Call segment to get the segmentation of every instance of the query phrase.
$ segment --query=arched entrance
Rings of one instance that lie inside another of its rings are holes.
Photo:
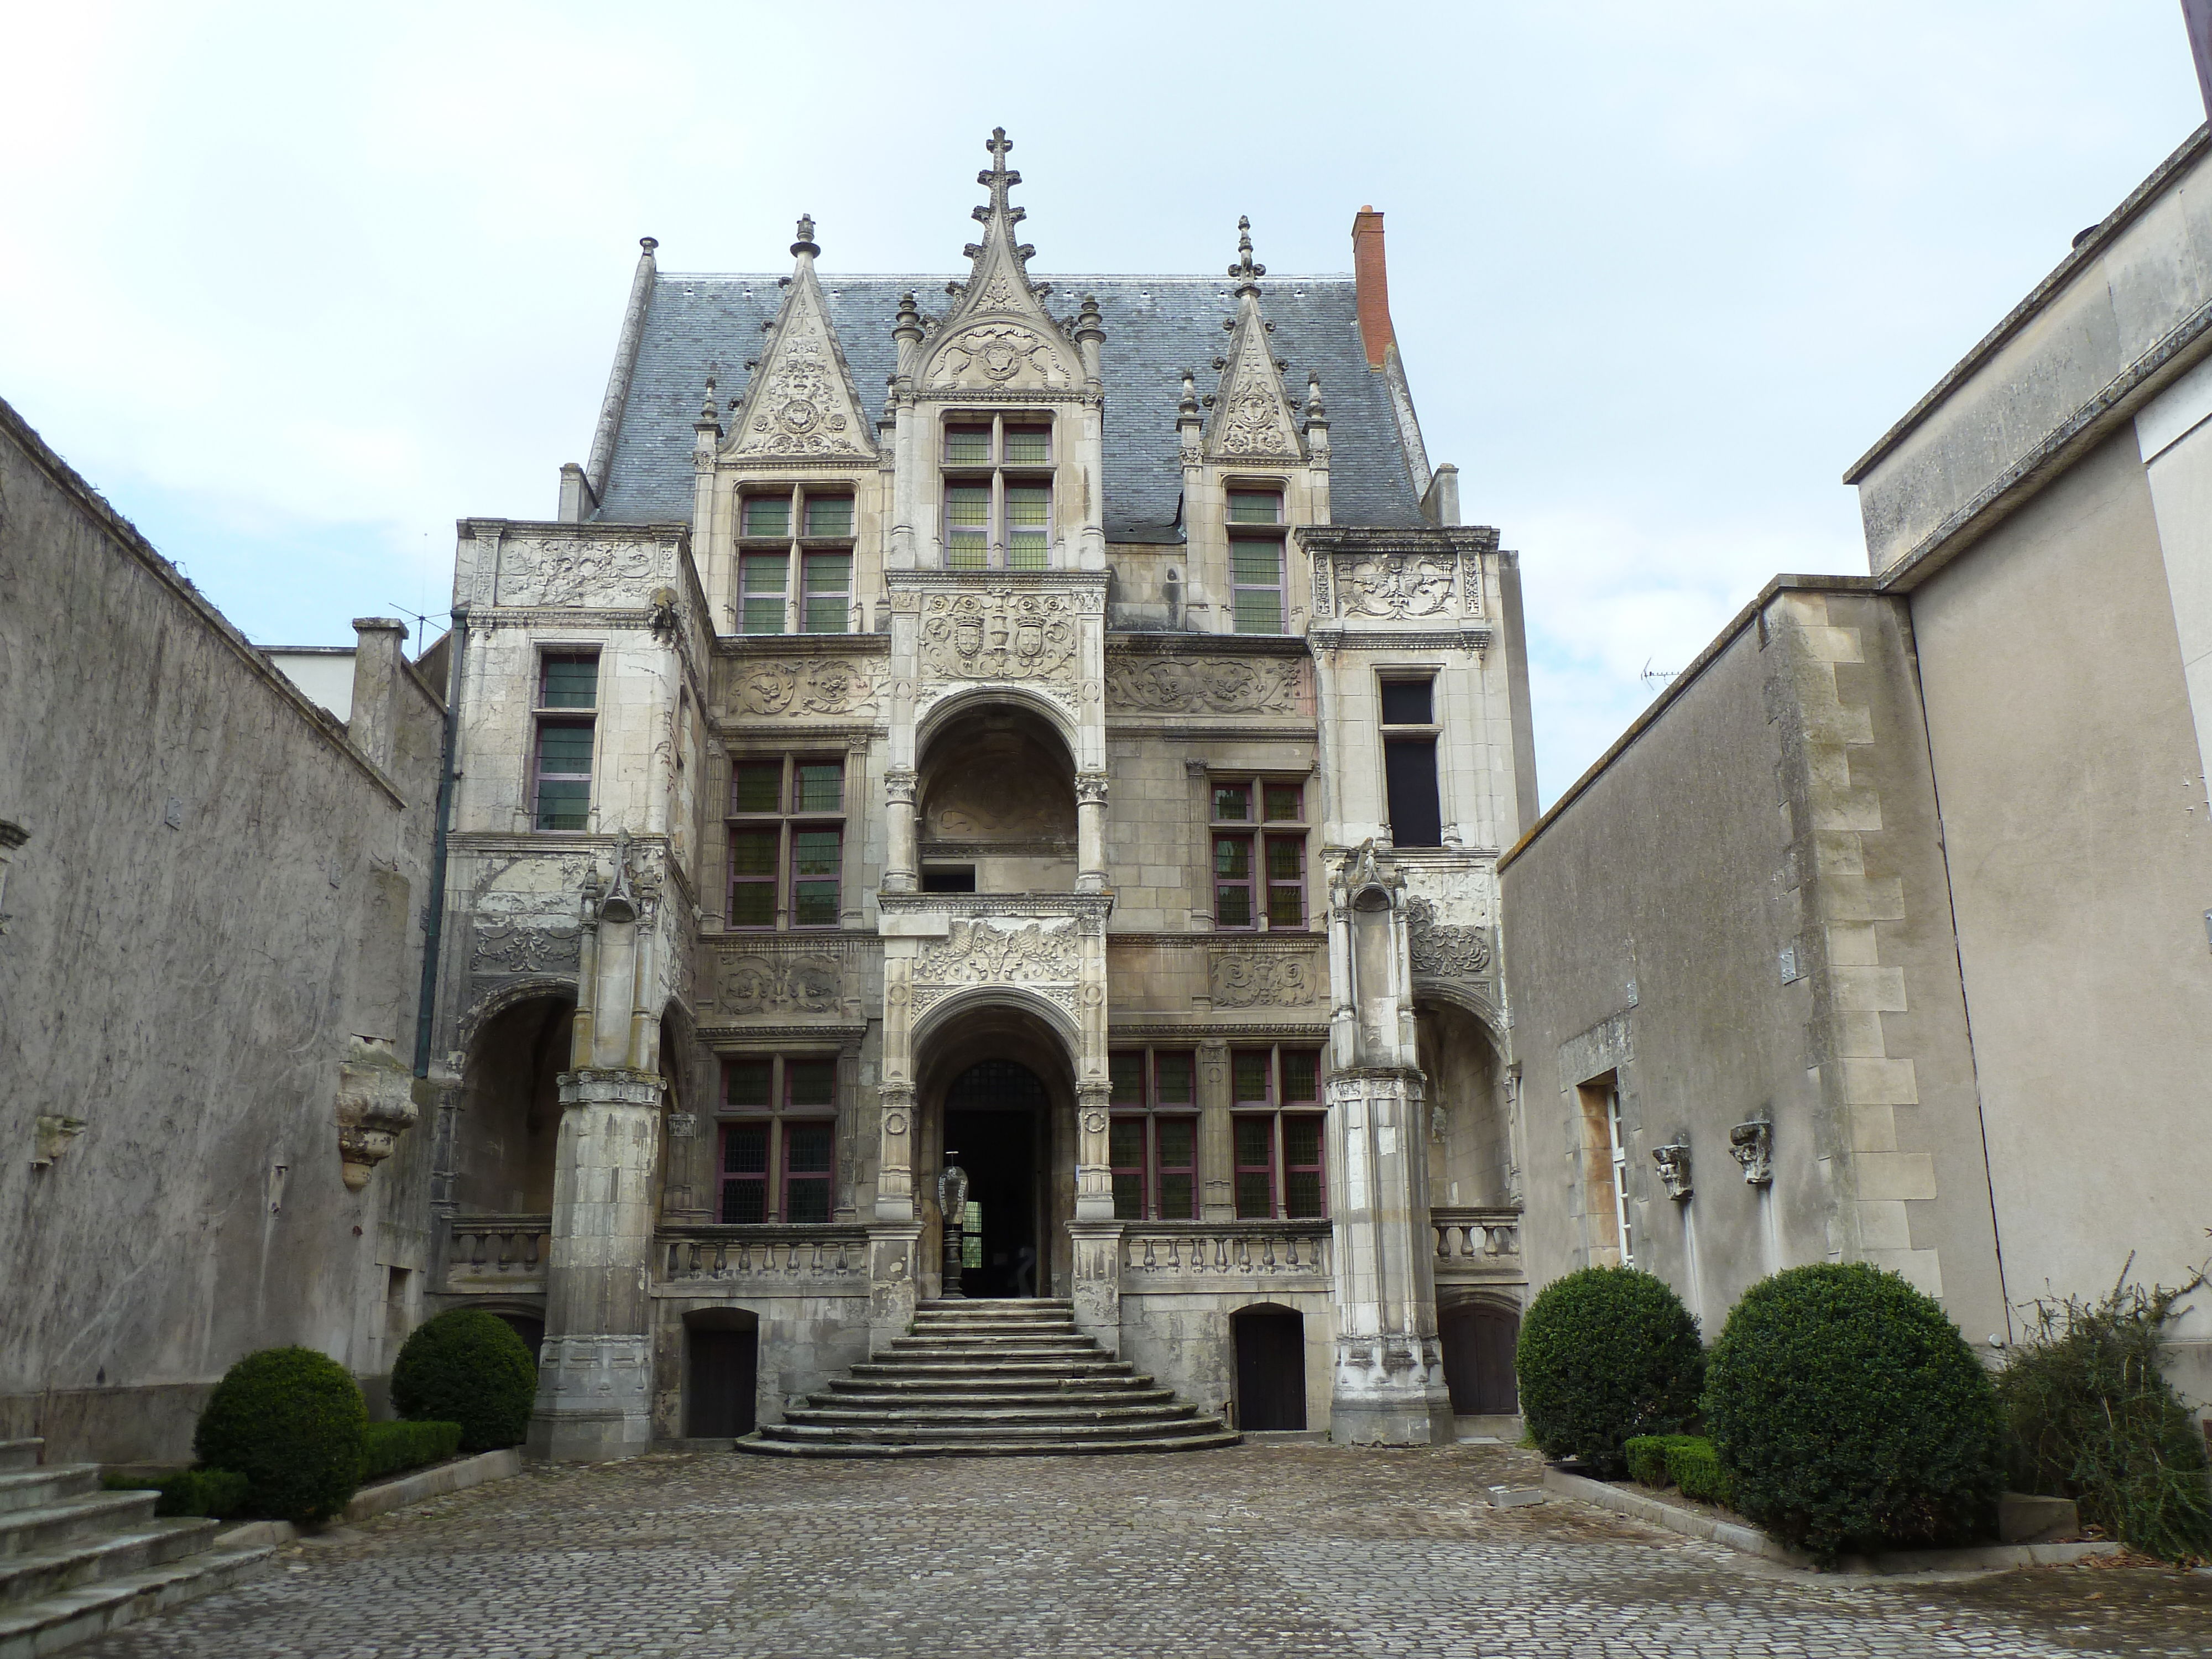
[[[756,1425],[758,1364],[758,1318],[753,1312],[736,1308],[695,1310],[684,1316],[685,1361],[684,1408],[686,1437],[696,1439],[731,1439],[751,1432]]]
[[[1443,1368],[1455,1416],[1511,1416],[1518,1413],[1515,1358],[1519,1322],[1517,1310],[1487,1300],[1459,1300],[1438,1307],[1438,1323]]]
[[[1038,1297],[1049,1273],[1047,1192],[1042,1153],[1048,1140],[1048,1095],[1042,1080],[1026,1066],[1011,1059],[989,1059],[970,1066],[948,1086],[944,1103],[945,1164],[957,1165],[969,1176],[965,1254],[960,1274],[961,1291],[969,1297]]]
[[[521,996],[483,1019],[470,1040],[453,1139],[453,1199],[466,1214],[545,1215],[552,1209],[555,1160],[561,1116],[557,1077],[571,1065],[570,1031],[574,1011],[573,992],[562,987]]]
[[[1237,1310],[1231,1320],[1236,1357],[1237,1427],[1244,1431],[1304,1431],[1306,1425],[1304,1317],[1298,1311],[1279,1304],[1261,1304]]]

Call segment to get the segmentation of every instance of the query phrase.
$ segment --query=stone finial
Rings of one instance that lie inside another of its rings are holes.
[[[798,220],[796,229],[797,239],[789,250],[794,258],[803,255],[810,257],[818,256],[821,251],[815,240],[815,222],[811,215],[802,214]]]
[[[909,290],[900,296],[894,337],[918,341],[921,337],[921,319],[916,295]]]
[[[703,401],[696,425],[702,428],[718,426],[718,403],[716,378],[711,374],[706,377]]]
[[[1679,1202],[1690,1199],[1693,1194],[1690,1147],[1680,1142],[1654,1148],[1652,1153],[1661,1179],[1670,1198]]]
[[[1254,246],[1249,234],[1250,223],[1248,216],[1239,216],[1239,261],[1228,268],[1227,274],[1250,283],[1266,275],[1267,266],[1253,261]]]
[[[1199,411],[1194,371],[1186,368],[1182,373],[1182,395],[1178,406],[1179,413],[1184,416],[1195,417]]]
[[[343,1182],[349,1190],[360,1191],[376,1166],[391,1155],[397,1137],[416,1123],[418,1110],[412,1098],[412,1079],[405,1065],[395,1054],[390,1037],[356,1034],[348,1058],[341,1064],[335,1115]]]
[[[1076,337],[1104,338],[1102,317],[1095,294],[1085,293],[1081,298],[1081,308],[1076,321]]]
[[[1305,412],[1310,420],[1322,420],[1326,418],[1326,412],[1322,399],[1318,372],[1310,371]]]
[[[659,245],[658,239],[648,235],[640,238],[640,246],[646,258],[653,258]]]
[[[1741,1166],[1746,1184],[1771,1185],[1772,1179],[1772,1122],[1764,1118],[1734,1125],[1730,1131],[1730,1154]]]

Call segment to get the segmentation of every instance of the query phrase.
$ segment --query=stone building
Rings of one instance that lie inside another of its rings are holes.
[[[187,1461],[197,1413],[213,1382],[246,1352],[295,1342],[331,1353],[374,1387],[420,1310],[431,1264],[429,1138],[412,1133],[425,907],[434,914],[433,826],[447,709],[442,647],[410,664],[398,622],[363,618],[350,659],[328,659],[323,696],[346,705],[337,719],[271,665],[4,404],[0,404],[0,1441],[43,1436],[48,1460]]]
[[[1869,577],[1777,577],[1501,862],[1510,996],[1528,1135],[1528,1263],[1535,1284],[1586,1262],[1631,1260],[1674,1281],[1712,1334],[1742,1289],[1779,1266],[1843,1258],[1894,1267],[1942,1299],[1971,1338],[2002,1348],[2034,1297],[2102,1293],[2129,1264],[2144,1282],[2178,1283],[2207,1256],[2212,1180],[2203,1095],[2212,1055],[2212,825],[2205,787],[2212,696],[2212,234],[2199,205],[2212,180],[2212,138],[2200,128],[1850,470],[1864,509]],[[2177,1327],[2173,1377],[2195,1401],[2212,1403],[2212,1309]]]
[[[1449,1438],[1455,1417],[1510,1412],[1510,1344],[1520,1298],[1519,1193],[1498,984],[1495,859],[1534,816],[1516,556],[1458,517],[1455,469],[1430,466],[1390,327],[1380,213],[1354,221],[1354,277],[1268,277],[1245,235],[1228,274],[1032,279],[1000,133],[959,280],[836,276],[802,219],[787,275],[665,276],[646,240],[587,462],[562,468],[554,522],[462,521],[451,646],[459,728],[434,1036],[435,1303],[494,1308],[544,1340],[535,1448],[574,1459],[777,1425],[942,1295],[1066,1299],[1077,1329],[1206,1413],[1364,1442]],[[951,1166],[968,1183],[950,1248],[940,1202]]]

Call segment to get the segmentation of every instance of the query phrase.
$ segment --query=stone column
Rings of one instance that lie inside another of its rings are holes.
[[[1102,893],[1108,885],[1106,824],[1108,805],[1108,777],[1103,772],[1082,772],[1076,777],[1079,868],[1077,891]]]
[[[1078,1178],[1075,1215],[1078,1220],[1111,1220],[1114,1215],[1110,1160],[1109,1128],[1110,1085],[1085,1084],[1078,1085]]]
[[[1201,1218],[1210,1222],[1235,1218],[1233,1101],[1228,1042],[1221,1038],[1202,1041],[1199,1046],[1196,1092],[1199,1117],[1197,1156],[1203,1182]]]
[[[915,808],[916,775],[912,766],[893,765],[886,770],[886,851],[882,890],[886,892],[914,892],[918,889],[918,847]]]

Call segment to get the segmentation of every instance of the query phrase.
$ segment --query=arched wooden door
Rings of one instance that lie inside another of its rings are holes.
[[[686,1363],[684,1403],[687,1437],[695,1439],[734,1438],[751,1432],[756,1425],[758,1359],[758,1316],[743,1310],[714,1310],[688,1314],[685,1320]]]
[[[1439,1332],[1447,1383],[1455,1416],[1513,1415],[1519,1410],[1514,1359],[1518,1332],[1518,1315],[1507,1309],[1485,1303],[1460,1303],[1439,1309]]]

